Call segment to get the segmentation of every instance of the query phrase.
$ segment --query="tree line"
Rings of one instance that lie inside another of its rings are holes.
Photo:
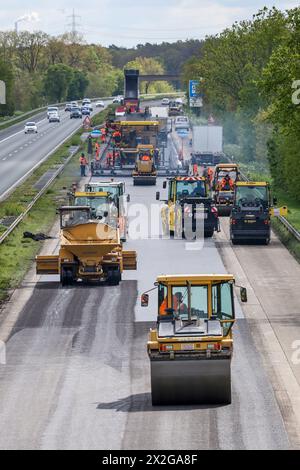
[[[87,44],[80,35],[66,34],[54,37],[40,31],[32,33],[24,31],[18,33],[12,32],[0,32],[0,79],[5,79],[7,86],[7,106],[0,106],[0,115],[12,115],[15,110],[26,111],[51,103],[79,99],[86,95],[90,97],[110,96],[123,93],[124,83],[123,68],[136,67],[140,69],[142,73],[161,73],[178,70],[187,59],[199,49],[200,45],[199,41],[180,41],[174,44],[166,43],[159,45],[140,45],[133,49],[124,49],[113,46],[106,48],[98,44]],[[158,82],[149,84],[142,84],[141,92],[160,93],[173,91],[172,85],[165,82]]]
[[[200,89],[204,94],[204,113],[215,115],[224,125],[227,152],[241,161],[255,163],[259,166],[269,165],[275,186],[288,192],[300,201],[300,135],[299,131],[300,111],[300,81],[300,63],[299,59],[300,49],[300,7],[283,12],[275,8],[270,9],[264,8],[255,15],[252,20],[236,23],[219,34],[207,38],[201,48],[201,55],[195,55],[185,64],[183,76],[186,83],[191,78],[201,79]]]

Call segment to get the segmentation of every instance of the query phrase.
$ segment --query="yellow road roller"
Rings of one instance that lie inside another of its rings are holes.
[[[234,277],[230,275],[206,275],[166,275],[158,277],[154,287],[158,292],[158,314],[156,327],[150,330],[147,349],[151,367],[151,388],[153,405],[231,404],[231,363],[233,348],[232,328],[235,321],[234,298]],[[141,305],[146,308],[149,304],[149,291],[141,296]],[[247,293],[245,288],[241,288],[241,301],[247,301]]]

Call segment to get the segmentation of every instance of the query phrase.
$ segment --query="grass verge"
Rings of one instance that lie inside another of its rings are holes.
[[[11,290],[17,287],[32,264],[42,245],[42,242],[36,242],[30,239],[23,239],[23,232],[28,231],[34,233],[39,232],[48,233],[55,220],[57,207],[67,202],[67,193],[73,182],[80,179],[79,173],[78,154],[76,154],[67,165],[64,170],[49,189],[38,201],[26,217],[5,241],[0,247],[0,302],[7,299]],[[0,205],[0,218],[4,216],[19,215],[26,207],[37,192],[32,187],[44,173],[50,168],[62,163],[67,158],[69,153],[68,148],[73,145],[82,145],[80,137],[83,131],[82,128],[68,141],[64,144],[45,162],[22,184],[4,201]],[[97,121],[104,122],[111,109],[108,108],[97,115]]]

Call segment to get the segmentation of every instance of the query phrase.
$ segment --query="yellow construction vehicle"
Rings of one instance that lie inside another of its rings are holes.
[[[138,153],[135,168],[132,175],[133,179],[134,185],[156,185],[157,173],[154,161],[154,149],[153,145],[140,145],[137,147]]]
[[[234,192],[234,187],[235,183],[239,180],[240,174],[238,164],[218,164],[215,168],[214,173],[214,177],[213,181],[212,186],[214,197],[214,201],[217,208],[220,216],[225,215],[230,215],[233,206]]]
[[[37,256],[36,261],[36,270],[37,274],[47,274],[60,275],[60,280],[63,285],[70,285],[80,279],[83,281],[105,281],[110,285],[118,285],[121,280],[123,270],[136,270],[136,252],[132,251],[124,251],[120,239],[119,229],[97,221],[92,219],[91,208],[88,206],[66,206],[60,208],[60,224],[61,228],[60,237],[60,247],[58,255],[42,256]]]
[[[213,403],[231,403],[231,361],[233,350],[232,328],[235,321],[234,300],[233,286],[235,278],[231,275],[209,275],[167,275],[159,276],[155,285],[158,291],[158,314],[156,327],[150,330],[147,347],[151,368],[152,405],[204,404]],[[146,308],[149,304],[149,295],[146,291],[141,298],[141,305]],[[241,288],[241,300],[247,302],[247,293],[245,288]]]
[[[94,194],[103,193],[107,193],[110,202],[110,206],[114,209],[114,204],[117,209],[118,225],[120,232],[120,237],[122,242],[126,242],[127,238],[128,228],[127,203],[130,202],[130,195],[125,193],[125,183],[111,179],[111,181],[104,181],[90,182],[85,185],[85,192],[91,194],[92,198]],[[82,204],[85,205],[86,203]]]
[[[164,235],[173,234],[180,237],[188,231],[188,227],[184,226],[187,220],[191,222],[191,229],[194,234],[197,229],[197,221],[203,221],[205,237],[212,237],[215,230],[219,230],[219,225],[218,212],[212,201],[207,181],[204,177],[194,176],[176,176],[168,179],[168,200],[163,200],[167,205],[163,207],[161,211],[163,231]],[[160,201],[160,194],[158,191],[155,198]],[[163,184],[163,188],[167,189],[167,180]]]

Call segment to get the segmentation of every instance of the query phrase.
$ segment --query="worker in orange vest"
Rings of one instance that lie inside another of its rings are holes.
[[[176,292],[173,296],[173,305],[172,307],[175,313],[180,313],[187,314],[188,312],[187,304],[183,303],[183,294],[180,292]],[[159,311],[160,316],[161,315],[167,315],[168,313],[166,311],[168,307],[167,299],[167,295],[160,306]]]
[[[210,188],[212,183],[213,177],[213,171],[209,166],[207,169],[207,177]]]
[[[88,162],[86,158],[84,153],[82,153],[79,160],[81,173],[81,177],[85,177],[86,175],[85,170],[86,172],[86,167],[88,166]]]
[[[193,166],[193,176],[198,176],[198,166],[199,165],[195,164]]]
[[[97,161],[99,161],[100,153],[100,146],[98,142],[96,142],[95,145],[95,157]]]
[[[234,186],[234,181],[229,177],[231,176],[227,175],[222,179],[221,184],[221,190],[233,190]]]

